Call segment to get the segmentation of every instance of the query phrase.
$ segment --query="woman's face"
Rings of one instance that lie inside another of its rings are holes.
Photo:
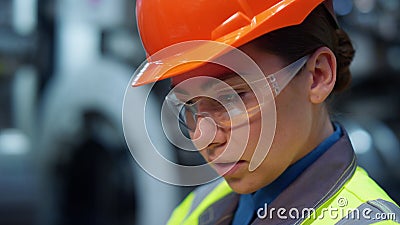
[[[205,159],[219,173],[223,176],[234,191],[238,193],[251,193],[269,184],[277,178],[286,168],[305,155],[308,150],[312,149],[316,146],[315,137],[312,131],[314,121],[313,116],[313,107],[308,98],[308,88],[311,86],[310,77],[306,70],[301,70],[297,75],[275,99],[276,111],[276,127],[273,141],[268,154],[259,166],[253,172],[248,169],[260,138],[267,138],[260,135],[263,126],[274,126],[268,118],[261,119],[262,117],[260,112],[252,116],[249,120],[249,124],[248,128],[249,134],[248,138],[233,135],[239,127],[228,128],[207,126],[207,123],[197,127],[194,131],[190,133],[192,139],[196,139],[203,134],[213,134],[212,142],[205,146],[199,147],[200,152]],[[287,65],[281,58],[258,49],[253,44],[248,44],[240,48],[243,51],[255,61],[266,76],[278,71]],[[230,72],[221,66],[212,65],[203,70],[200,74],[218,78],[223,77],[222,74],[227,74]],[[243,83],[243,80],[237,76],[229,76],[223,80],[230,85],[233,86]],[[196,75],[189,74],[174,77],[172,80],[173,85],[177,85]],[[184,88],[187,93],[197,88],[192,85],[180,85],[180,89]],[[233,142],[242,143],[242,146],[228,143]],[[195,84],[201,86],[201,78]],[[268,148],[268,146],[261,146],[261,148]],[[268,103],[265,107],[271,107]],[[226,168],[230,169],[226,173]]]

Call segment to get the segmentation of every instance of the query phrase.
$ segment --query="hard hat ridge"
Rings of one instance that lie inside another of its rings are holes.
[[[180,68],[174,68],[172,73],[165,70],[154,69],[164,63],[153,64],[151,55],[152,56],[161,50],[179,43],[197,40],[205,40],[223,43],[233,47],[238,47],[251,41],[262,35],[284,27],[300,24],[307,16],[311,11],[324,1],[322,0],[199,0],[195,1],[177,0],[137,0],[137,21],[140,35],[148,57],[148,64],[145,68],[153,68],[150,74],[143,74],[151,71],[142,70],[134,76],[137,76],[133,85],[136,86],[175,76],[191,69],[198,67],[201,63],[194,63],[190,66],[187,65]],[[325,5],[333,16],[332,0],[326,0]],[[210,58],[217,56],[218,52],[213,51],[215,55],[210,55]],[[156,74],[155,71],[162,71],[166,74]],[[173,54],[170,59],[174,62]],[[167,64],[167,60],[161,60]],[[182,57],[183,52],[178,57]]]

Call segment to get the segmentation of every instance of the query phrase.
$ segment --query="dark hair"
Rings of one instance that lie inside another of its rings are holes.
[[[329,12],[323,5],[320,5],[314,9],[302,23],[298,25],[282,28],[264,35],[258,38],[253,41],[257,46],[264,49],[270,53],[281,57],[289,62],[292,62],[301,57],[308,54],[311,54],[320,47],[325,46],[331,49],[335,54],[337,61],[337,77],[333,92],[339,92],[345,89],[349,86],[351,79],[351,74],[349,68],[355,52],[351,42],[346,32],[341,29],[337,29]]]

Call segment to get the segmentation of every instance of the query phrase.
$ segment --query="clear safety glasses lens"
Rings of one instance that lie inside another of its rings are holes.
[[[171,110],[175,111],[175,115],[178,117],[179,121],[183,126],[191,131],[194,131],[200,118],[212,118],[217,125],[221,127],[234,127],[240,125],[253,115],[259,111],[259,103],[256,97],[250,87],[240,90],[232,88],[231,90],[221,91],[211,97],[199,97],[183,102],[173,94],[168,95],[166,99]]]
[[[193,132],[196,128],[201,118],[211,118],[219,127],[228,128],[232,128],[244,124],[255,115],[260,112],[260,108],[266,101],[271,100],[278,95],[301,69],[308,60],[308,56],[305,56],[294,62],[275,73],[267,76],[265,78],[247,83],[243,81],[242,84],[230,86],[229,88],[218,88],[218,85],[211,85],[214,89],[205,90],[201,96],[188,95],[180,91],[172,90],[166,97],[166,102],[169,107],[178,118],[180,124],[184,127]],[[257,99],[255,93],[257,88],[267,83],[272,90],[273,96],[263,96]],[[187,87],[188,92],[194,87]]]

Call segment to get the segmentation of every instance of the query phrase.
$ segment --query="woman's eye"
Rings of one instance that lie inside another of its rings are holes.
[[[230,102],[234,100],[235,98],[235,94],[223,94],[225,95],[220,95],[218,98],[218,100],[222,103],[226,102]]]
[[[237,101],[245,99],[244,98],[247,94],[247,92],[245,91],[238,91],[238,92],[230,94],[220,95],[219,100],[219,101],[224,102],[232,102]]]

